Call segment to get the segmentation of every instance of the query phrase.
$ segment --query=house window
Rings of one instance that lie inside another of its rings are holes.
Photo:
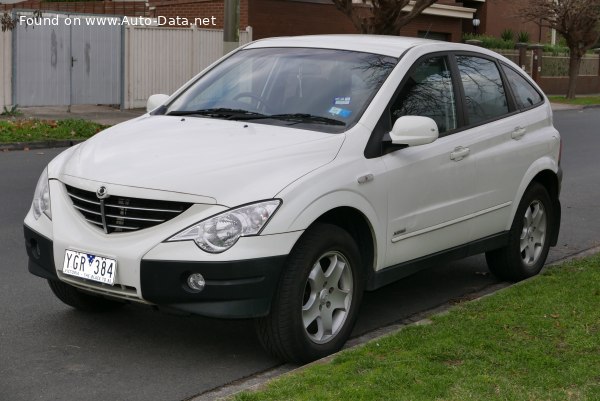
[[[424,31],[419,31],[418,33],[418,37],[423,38],[434,40],[445,41],[451,41],[451,34],[449,33],[438,32]]]

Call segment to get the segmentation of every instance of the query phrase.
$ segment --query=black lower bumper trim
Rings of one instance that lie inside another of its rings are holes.
[[[269,313],[270,307],[286,257],[280,256],[235,261],[217,262],[172,261],[142,260],[140,273],[142,297],[148,301],[167,308],[210,317],[231,318],[248,318],[264,316]],[[193,291],[187,284],[188,277],[194,273],[201,273],[207,283],[203,291]]]
[[[24,224],[24,233],[26,250],[29,257],[28,268],[29,272],[37,276],[47,279],[54,280],[58,280],[54,263],[53,246],[53,241],[36,232]]]

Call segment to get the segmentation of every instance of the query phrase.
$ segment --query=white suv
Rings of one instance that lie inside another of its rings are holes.
[[[491,272],[505,280],[520,280],[540,272],[550,247],[556,244],[560,222],[560,135],[553,126],[551,107],[540,89],[515,64],[496,53],[472,46],[400,37],[338,35],[267,39],[251,43],[215,63],[171,96],[155,95],[149,101],[149,114],[109,129],[55,157],[39,179],[31,209],[24,222],[30,272],[47,279],[54,294],[66,304],[85,311],[108,310],[128,302],[140,302],[168,310],[225,318],[256,318],[257,333],[266,349],[282,359],[307,362],[340,349],[352,331],[364,290],[374,290],[431,265],[484,252]]]

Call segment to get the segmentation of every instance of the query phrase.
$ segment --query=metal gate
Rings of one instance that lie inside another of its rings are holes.
[[[122,103],[122,27],[118,24],[110,25],[101,23],[107,16],[73,15],[60,15],[44,13],[41,21],[34,25],[18,24],[13,34],[13,103],[22,106],[35,106],[89,104],[109,104],[114,105]],[[115,18],[120,21],[120,17],[110,17],[114,24]]]

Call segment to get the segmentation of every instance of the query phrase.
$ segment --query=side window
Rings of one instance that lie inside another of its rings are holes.
[[[515,100],[519,109],[525,109],[539,104],[543,102],[543,98],[537,90],[520,74],[515,71],[511,68],[503,65],[502,67],[505,73],[515,98]]]
[[[509,109],[505,89],[503,85],[500,73],[495,63],[487,59],[470,56],[457,56],[456,58],[464,90],[466,107],[468,122],[471,125],[486,121],[503,115],[509,112]]]
[[[447,56],[431,57],[420,64],[410,73],[409,77],[405,82],[398,97],[391,108],[392,124],[401,116],[409,115],[429,117],[436,121],[440,135],[457,127],[456,106],[451,76]]]

